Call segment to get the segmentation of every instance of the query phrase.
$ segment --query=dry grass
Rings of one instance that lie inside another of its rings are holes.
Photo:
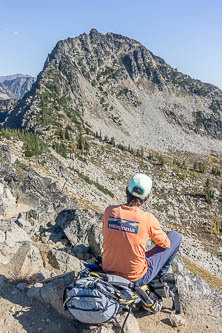
[[[88,209],[100,214],[103,214],[104,212],[104,210],[101,210],[101,208],[95,205],[84,199],[80,198],[75,198],[78,208],[83,209]]]
[[[208,283],[210,287],[222,291],[222,278],[220,278],[210,273],[205,269],[195,263],[186,257],[183,257],[184,262],[187,269],[190,273],[199,275],[204,281]]]

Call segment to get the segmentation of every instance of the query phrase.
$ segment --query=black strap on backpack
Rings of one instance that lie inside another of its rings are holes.
[[[181,312],[181,308],[180,305],[179,294],[177,286],[174,291],[173,302],[173,308],[175,309],[175,313],[178,314],[182,313]]]
[[[121,332],[119,333],[124,333],[124,328],[128,318],[131,312],[132,308],[132,307],[133,306],[129,307],[129,310],[127,315],[125,319],[121,328]]]

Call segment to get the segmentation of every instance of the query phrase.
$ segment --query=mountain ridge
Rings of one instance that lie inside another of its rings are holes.
[[[16,73],[17,74],[5,75],[1,75],[0,78],[0,82],[2,83],[6,80],[12,80],[22,77],[32,77],[32,76],[28,74]]]
[[[9,88],[12,92],[13,94],[17,96],[17,98],[21,99],[25,94],[27,92],[31,89],[33,83],[35,82],[36,78],[29,76],[23,76],[17,78],[3,81],[3,84]]]
[[[127,37],[112,33],[102,34],[93,28],[88,35],[84,33],[77,37],[59,41],[47,58],[43,70],[38,76],[33,88],[9,115],[4,125],[6,127],[19,127],[36,132],[47,138],[54,138],[57,128],[65,128],[68,124],[72,129],[74,139],[78,133],[78,126],[82,126],[84,130],[96,132],[101,131],[103,135],[108,135],[115,138],[117,142],[154,149],[167,150],[171,148],[185,150],[191,146],[198,150],[201,145],[201,150],[211,151],[215,145],[217,151],[222,151],[222,91],[213,85],[194,80],[166,64],[162,58],[156,56],[138,42]],[[152,133],[152,138],[147,133],[150,128]],[[188,144],[181,143],[188,141]]]

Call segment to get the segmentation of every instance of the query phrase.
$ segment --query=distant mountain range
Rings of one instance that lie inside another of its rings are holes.
[[[1,83],[0,84],[0,100],[11,100],[9,99],[15,98],[15,97],[11,90],[9,89],[8,88],[8,87]]]
[[[171,67],[161,58],[156,56],[137,41],[114,33],[101,34],[93,28],[89,34],[83,34],[75,38],[59,41],[45,62],[44,68],[33,85],[31,89],[8,115],[4,127],[21,128],[34,131],[49,139],[54,137],[58,130],[68,128],[74,140],[81,128],[82,133],[99,132],[104,136],[112,137],[121,144],[149,148],[156,150],[167,150],[172,148],[184,150],[193,150],[198,149],[209,151],[213,148],[222,151],[222,90],[210,84],[195,80]]]
[[[17,100],[16,96],[12,93],[10,89],[7,88],[4,84],[0,83],[0,123],[4,120],[6,116],[8,111],[14,108],[15,104],[16,104]]]
[[[0,83],[1,83],[7,80],[12,80],[23,77],[33,77],[28,74],[24,74],[18,73],[16,74],[8,75],[4,76],[0,76]]]
[[[3,81],[3,84],[9,88],[13,93],[13,94],[17,96],[17,98],[21,99],[25,94],[27,92],[31,89],[32,85],[36,80],[36,78],[32,77],[28,77],[22,76],[24,77],[20,77],[13,79]]]
[[[13,74],[15,75],[1,76],[0,77],[0,122],[4,121],[8,111],[12,110],[15,106],[17,100],[22,98],[25,94],[27,92],[31,89],[33,83],[35,82],[36,78],[32,77],[29,75],[17,74]]]

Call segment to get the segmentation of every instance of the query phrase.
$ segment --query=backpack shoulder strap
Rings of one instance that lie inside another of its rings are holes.
[[[175,310],[175,312],[176,314],[180,314],[181,313],[181,309],[180,304],[179,295],[178,288],[175,288],[174,292],[173,301],[173,306]]]

